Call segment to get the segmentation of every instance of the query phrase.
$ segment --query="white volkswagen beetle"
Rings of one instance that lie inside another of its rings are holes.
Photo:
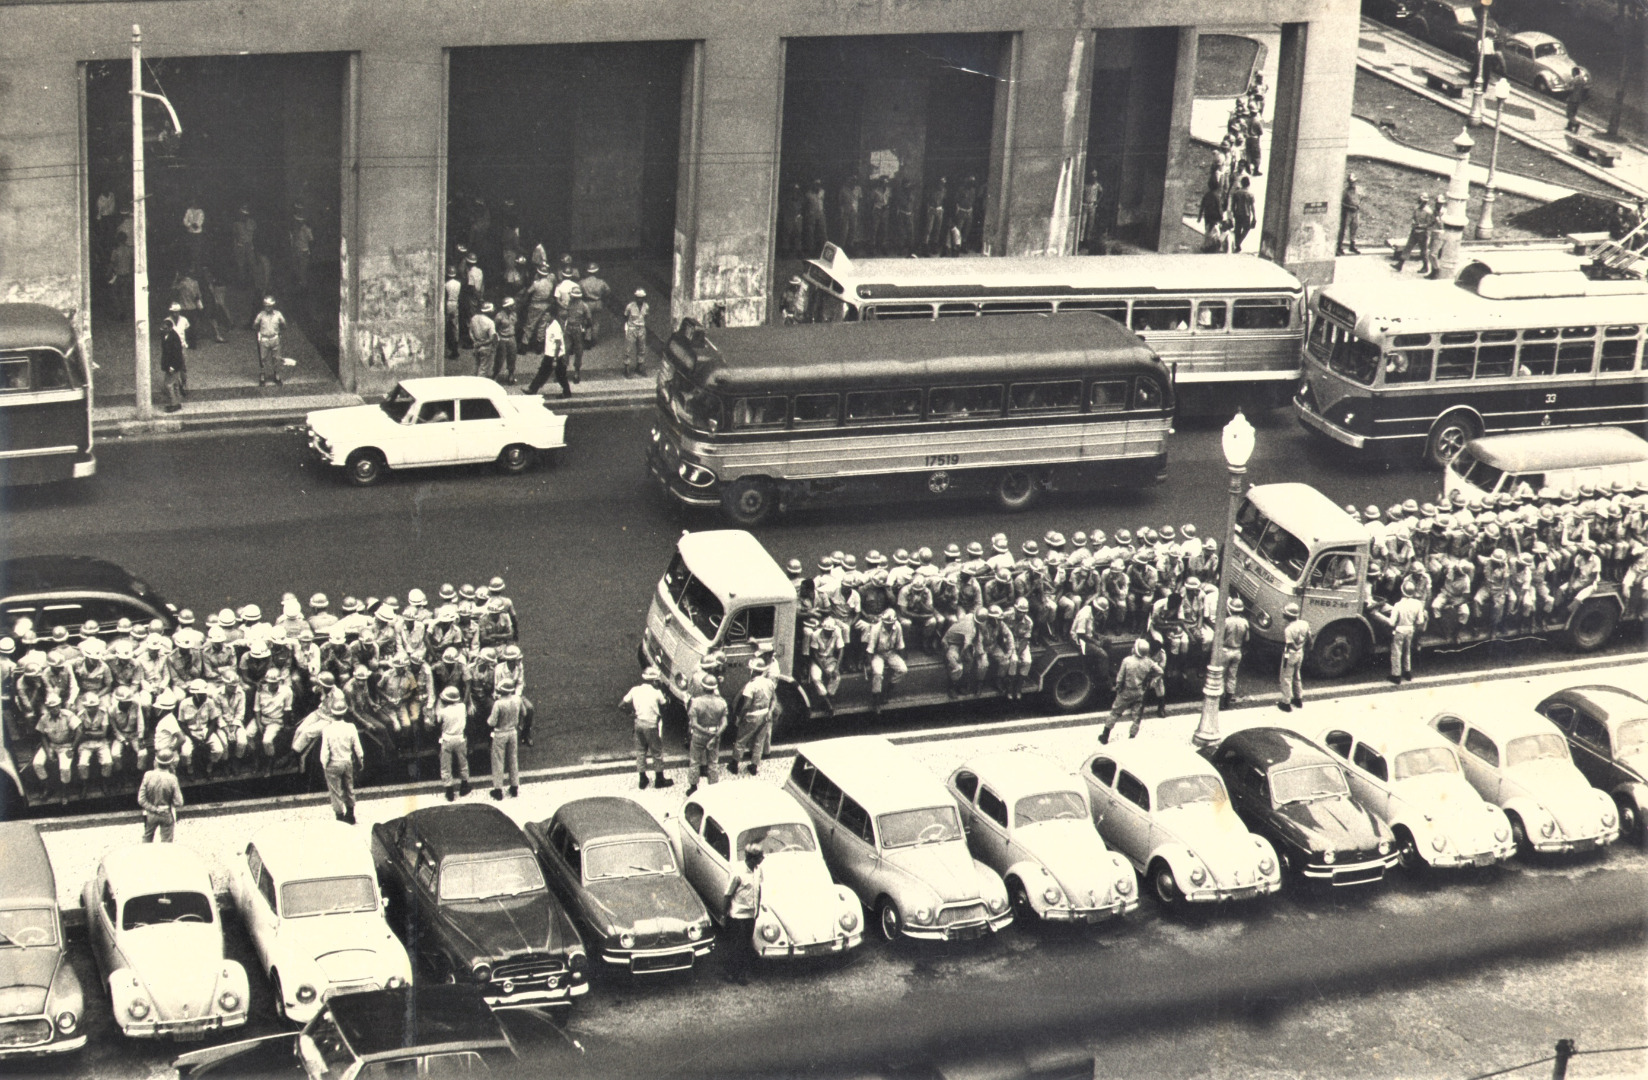
[[[1070,922],[1098,922],[1136,909],[1139,903],[1134,870],[1125,857],[1108,849],[1093,825],[1089,802],[1081,783],[1053,761],[1029,751],[1017,750],[976,755],[951,774],[947,783],[960,808],[968,843],[975,857],[1003,876],[1018,916]]]
[[[92,951],[109,990],[113,1015],[127,1037],[199,1038],[208,1033],[246,1024],[249,995],[247,976],[240,963],[224,958],[222,929],[210,876],[201,858],[181,844],[131,844],[107,852],[81,895]]]
[[[364,486],[379,482],[388,469],[493,462],[510,474],[526,471],[540,455],[565,447],[565,417],[555,413],[536,395],[510,396],[493,380],[471,375],[404,379],[380,403],[310,412],[306,418],[309,447],[327,464],[344,468],[351,482]]]
[[[1280,864],[1269,841],[1249,831],[1233,808],[1223,781],[1213,766],[1185,745],[1135,739],[1107,745],[1086,760],[1081,771],[1089,793],[1095,824],[1109,847],[1125,855],[1164,905],[1253,898],[1274,893],[1281,887]]]
[[[706,786],[687,800],[678,823],[685,875],[718,923],[726,917],[726,890],[734,864],[743,869],[743,852],[751,843],[762,848],[760,909],[753,928],[756,953],[767,960],[846,952],[862,943],[863,925],[860,901],[850,889],[835,883],[824,861],[811,820],[794,798],[771,784],[752,778]]]
[[[341,822],[266,825],[231,859],[230,893],[251,939],[263,971],[269,973],[278,1013],[293,1022],[306,1023],[333,994],[393,988],[408,984],[413,976],[408,955],[383,918],[373,863],[365,834]]]
[[[1558,853],[1601,848],[1619,836],[1617,808],[1607,793],[1592,787],[1573,762],[1567,739],[1553,723],[1527,707],[1503,701],[1495,706],[1444,712],[1431,719],[1430,727],[1466,752],[1460,755],[1466,778],[1483,798],[1505,810],[1516,846],[1522,852]]]

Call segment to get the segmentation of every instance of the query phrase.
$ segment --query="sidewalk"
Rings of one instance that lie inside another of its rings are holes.
[[[1355,697],[1306,693],[1307,707],[1286,715],[1275,709],[1274,668],[1256,659],[1242,673],[1246,704],[1221,714],[1222,731],[1270,725],[1294,728],[1314,739],[1339,716],[1366,710],[1378,716],[1427,720],[1450,703],[1468,710],[1484,684],[1423,675],[1401,690],[1391,689],[1372,668],[1373,683]],[[1038,752],[1074,769],[1095,749],[1103,713],[1070,719],[1036,718],[993,724],[988,728],[958,727],[895,737],[937,776],[943,777],[970,757],[986,751],[1020,749]],[[684,758],[672,753],[668,773],[678,782],[667,791],[637,790],[632,763],[583,764],[524,773],[521,797],[498,804],[517,822],[544,820],[567,800],[598,795],[620,795],[634,799],[665,823],[679,813],[685,799]],[[286,797],[249,806],[230,804],[184,808],[177,831],[178,840],[206,858],[220,893],[226,889],[228,863],[258,828],[274,821],[326,821],[331,815],[324,795]],[[78,919],[79,891],[109,847],[140,840],[141,828],[135,811],[72,821],[42,820],[39,825],[54,866],[61,908]],[[1536,667],[1536,673],[1493,681],[1494,693],[1532,704],[1557,689],[1583,682],[1610,683],[1641,693],[1648,689],[1648,669],[1633,659],[1604,668],[1589,661],[1557,661]],[[367,826],[444,802],[438,782],[370,790],[356,804],[364,844]],[[1187,744],[1199,721],[1200,702],[1177,704],[1167,718],[1146,718],[1139,739]],[[793,752],[781,750],[765,762],[758,782],[783,785]],[[489,802],[487,776],[478,773],[475,789],[465,801]],[[1126,727],[1119,727],[1112,738],[1125,738]],[[827,728],[821,726],[816,737],[827,737]]]

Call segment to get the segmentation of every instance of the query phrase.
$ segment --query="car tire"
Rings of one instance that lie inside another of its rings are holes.
[[[903,923],[900,913],[891,898],[883,896],[878,901],[876,907],[876,919],[882,938],[889,943],[895,943],[903,937]]]
[[[1630,843],[1642,846],[1648,843],[1648,830],[1644,829],[1642,816],[1634,802],[1627,796],[1617,798],[1616,803],[1621,838]]]
[[[1171,868],[1165,861],[1159,861],[1151,867],[1148,878],[1152,894],[1164,908],[1174,908],[1183,902],[1184,894],[1178,886]]]
[[[1548,75],[1542,74],[1536,79],[1536,89],[1540,92],[1549,96],[1555,96],[1557,92],[1554,87]]]
[[[517,475],[530,469],[536,462],[537,452],[533,447],[522,444],[511,444],[502,450],[497,460],[497,465],[500,471],[509,475]]]
[[[725,517],[743,528],[753,528],[765,523],[774,515],[777,503],[777,489],[771,481],[762,477],[746,477],[731,482],[722,494],[722,506]]]
[[[388,471],[386,461],[382,452],[371,448],[363,448],[352,452],[348,457],[345,464],[345,471],[351,483],[357,486],[372,486],[380,482]]]
[[[1456,410],[1445,414],[1433,425],[1426,442],[1425,459],[1434,466],[1445,468],[1468,442],[1482,434],[1482,426],[1474,415],[1464,410]]]
[[[274,1007],[277,1017],[283,1021],[289,1021],[285,1005],[283,989],[278,970],[271,968],[269,976],[273,995]]]
[[[1022,881],[1015,877],[1007,880],[1008,894],[1015,921],[1026,923],[1036,919],[1037,915],[1030,901],[1027,890]]]
[[[1411,833],[1403,826],[1394,830],[1399,865],[1409,874],[1419,874],[1425,870],[1426,864]]]
[[[1004,510],[1014,513],[1022,512],[1031,508],[1039,500],[1040,488],[1031,472],[1023,469],[1012,469],[1001,472],[992,489],[998,505]]]
[[[1524,858],[1534,853],[1526,828],[1519,815],[1514,812],[1507,811],[1506,815],[1510,823],[1512,841],[1517,855]]]

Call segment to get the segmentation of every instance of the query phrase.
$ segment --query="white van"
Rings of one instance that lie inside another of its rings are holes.
[[[1602,427],[1527,432],[1483,437],[1472,440],[1448,465],[1445,472],[1445,494],[1452,499],[1520,490],[1524,484],[1534,493],[1547,486],[1560,491],[1592,483],[1600,490],[1618,481],[1648,486],[1648,442],[1621,427]]]

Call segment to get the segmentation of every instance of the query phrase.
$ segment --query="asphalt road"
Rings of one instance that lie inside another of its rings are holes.
[[[718,515],[683,512],[654,491],[641,458],[652,412],[635,410],[572,414],[562,462],[511,478],[482,467],[393,475],[379,488],[357,489],[309,458],[298,434],[263,432],[101,443],[98,476],[83,486],[12,490],[0,502],[0,554],[83,553],[113,560],[150,581],[164,597],[198,612],[255,602],[270,612],[284,591],[368,597],[504,576],[520,613],[529,692],[541,716],[524,768],[628,754],[630,734],[616,705],[636,676],[635,657],[647,606],[681,529],[722,526]],[[793,513],[758,531],[776,558],[798,555],[810,566],[828,550],[868,551],[981,540],[1002,529],[1017,541],[1044,533],[1195,522],[1205,535],[1223,529],[1227,482],[1216,421],[1183,421],[1170,444],[1167,482],[1144,491],[1051,496],[1023,515],[1007,516],[987,502],[956,500],[814,509]],[[1390,504],[1406,497],[1435,498],[1441,477],[1415,463],[1358,459],[1310,437],[1284,408],[1258,418],[1258,448],[1248,470],[1251,483],[1297,480],[1313,483],[1339,502]],[[1488,670],[1555,655],[1543,642],[1521,642],[1424,657],[1425,670]],[[887,728],[954,723],[954,710],[934,709],[885,720]],[[1268,689],[1268,665],[1254,659],[1245,678],[1250,691]],[[1378,677],[1371,668],[1346,681]]]

